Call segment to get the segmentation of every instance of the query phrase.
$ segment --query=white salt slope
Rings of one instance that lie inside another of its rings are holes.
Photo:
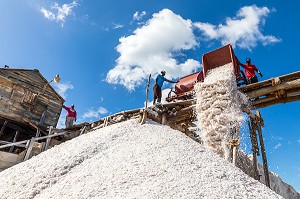
[[[138,198],[211,198],[283,198],[267,187],[249,177],[236,167],[209,151],[180,132],[165,126],[154,124],[139,125],[136,120],[130,120],[91,132],[57,146],[27,161],[10,168],[0,173],[0,199],[59,198]]]
[[[202,133],[202,139],[205,146],[219,154],[223,157],[227,158],[228,154],[226,144],[229,137],[235,138],[239,138],[239,134],[232,135],[228,135],[230,128],[234,128],[239,129],[244,118],[241,109],[242,104],[248,103],[248,100],[246,96],[237,90],[236,77],[233,71],[233,67],[232,62],[223,66],[210,70],[204,81],[195,85],[197,103],[196,110],[200,129]]]

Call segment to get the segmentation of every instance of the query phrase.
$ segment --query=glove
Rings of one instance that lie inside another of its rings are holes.
[[[258,74],[259,74],[262,79],[263,75],[262,74],[259,70]]]

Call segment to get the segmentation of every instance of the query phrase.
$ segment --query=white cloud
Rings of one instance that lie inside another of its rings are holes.
[[[123,28],[123,26],[124,25],[120,24],[113,23],[114,27],[112,28],[115,29]]]
[[[59,23],[60,23],[63,28],[63,24],[64,25],[66,17],[73,14],[72,9],[77,6],[78,6],[78,4],[76,0],[74,0],[74,1],[68,4],[64,4],[61,6],[56,2],[54,2],[53,6],[51,6],[50,10],[43,7],[40,10],[40,11],[44,16],[45,18],[53,21],[54,20]]]
[[[67,83],[60,83],[54,84],[54,86],[56,90],[58,93],[59,94],[65,99],[67,95],[66,94],[67,90],[72,89],[74,88],[72,84],[69,82],[65,82]]]
[[[273,148],[277,149],[282,146],[282,145],[283,144],[279,143]]]
[[[271,11],[266,7],[258,7],[255,5],[252,6],[246,6],[241,8],[237,13],[236,17],[232,18],[226,18],[225,24],[213,25],[213,24],[198,22],[194,23],[195,27],[199,28],[204,34],[208,39],[215,39],[220,40],[223,45],[230,43],[234,46],[238,46],[242,48],[250,50],[257,46],[258,41],[265,45],[263,46],[279,42],[282,40],[271,35],[263,35],[262,31],[262,27],[265,23],[265,19]]]
[[[136,11],[133,16],[134,21],[135,20],[139,20],[138,21],[140,20],[147,14],[146,11],[142,11],[140,14],[138,11]]]
[[[120,38],[120,43],[115,49],[120,53],[120,57],[116,61],[116,66],[107,73],[106,81],[113,84],[120,84],[124,86],[129,90],[133,90],[138,86],[142,84],[149,74],[155,76],[162,70],[167,71],[166,78],[178,78],[193,72],[200,67],[200,63],[198,61],[191,59],[178,63],[174,56],[177,53],[183,50],[188,50],[198,45],[193,34],[192,23],[190,20],[186,20],[175,14],[170,9],[165,9],[156,14],[143,26],[135,30],[133,35]]]
[[[46,8],[42,8],[39,10],[43,13],[44,17],[50,20],[55,20],[56,17],[54,13],[50,11],[45,9]]]
[[[83,119],[90,118],[99,118],[101,114],[102,115],[103,115],[109,112],[108,111],[106,108],[102,107],[101,107],[99,108],[96,110],[95,110],[92,108],[88,110],[88,111],[83,114]]]

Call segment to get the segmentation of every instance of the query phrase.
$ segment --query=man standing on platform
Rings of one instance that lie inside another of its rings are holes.
[[[251,59],[249,58],[246,59],[246,64],[243,64],[239,62],[239,65],[243,67],[245,70],[245,74],[247,78],[248,84],[250,84],[258,82],[258,79],[255,73],[255,70],[262,78],[262,73],[259,71],[255,65],[251,64]]]
[[[74,106],[72,103],[71,107],[66,107],[68,106],[63,105],[63,108],[67,111],[65,124],[66,126],[66,128],[73,126],[75,120],[76,123],[77,115],[75,108],[74,110]]]
[[[165,71],[161,71],[161,75],[160,73],[156,78],[155,84],[153,88],[154,94],[154,99],[153,104],[155,104],[157,99],[158,104],[159,103],[161,103],[162,91],[161,89],[163,85],[164,81],[166,81],[170,83],[178,83],[167,79],[164,77],[166,73]]]

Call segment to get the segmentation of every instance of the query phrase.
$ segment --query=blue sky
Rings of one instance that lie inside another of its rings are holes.
[[[294,0],[287,2],[276,0],[272,1],[266,0],[254,1],[246,0],[191,0],[187,1],[177,0],[170,1],[124,0],[120,1],[112,0],[108,1],[98,0],[67,0],[63,1],[45,0],[0,0],[0,66],[8,65],[12,68],[19,68],[38,69],[49,81],[58,73],[62,81],[58,84],[50,83],[66,100],[66,105],[74,104],[78,114],[78,123],[94,121],[113,113],[143,107],[145,100],[145,91],[146,79],[150,73],[155,77],[163,68],[167,73],[166,77],[174,80],[201,69],[203,54],[221,46],[230,43],[234,46],[235,53],[242,62],[248,57],[252,58],[252,62],[260,69],[264,76],[261,80],[294,72],[299,70],[299,25],[300,14],[299,10],[300,2]],[[282,179],[300,191],[300,134],[299,130],[300,118],[298,112],[300,108],[300,101],[266,108],[260,110],[265,122],[263,130],[269,166],[271,171],[279,174]],[[63,110],[59,126],[63,126],[64,111]],[[164,89],[170,89],[172,84],[165,84]],[[152,102],[152,92],[150,88],[150,99]]]

